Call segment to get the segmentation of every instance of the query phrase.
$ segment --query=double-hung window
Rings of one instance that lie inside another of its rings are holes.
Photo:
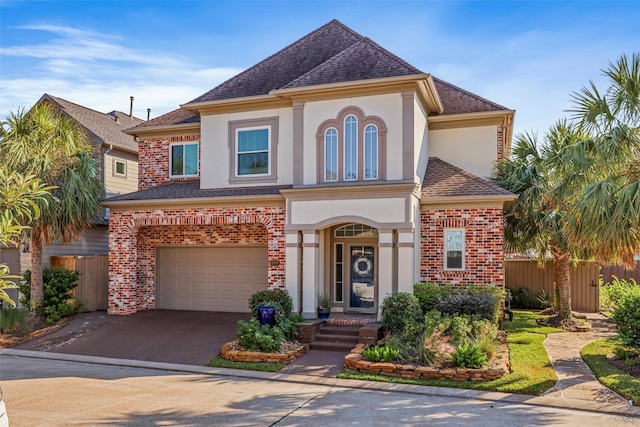
[[[276,169],[277,165],[276,158],[278,138],[278,117],[269,117],[265,118],[241,120],[229,122],[229,183],[263,182],[277,182]]]
[[[444,229],[444,264],[445,270],[464,270],[465,266],[465,233],[464,229]]]
[[[193,177],[198,175],[198,143],[180,143],[170,145],[170,177]]]
[[[269,159],[270,153],[270,127],[254,128],[240,129],[236,130],[236,149],[237,163],[236,172],[237,176],[258,175],[268,175],[270,171],[270,163]]]

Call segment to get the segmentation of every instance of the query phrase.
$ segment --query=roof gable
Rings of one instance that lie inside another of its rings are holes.
[[[97,111],[48,94],[46,94],[37,102],[47,101],[53,105],[66,115],[74,120],[88,132],[93,135],[97,142],[104,144],[111,144],[115,147],[135,152],[139,151],[134,137],[123,132],[126,129],[138,125],[143,122],[142,120],[118,111],[113,111],[109,113],[102,113]]]

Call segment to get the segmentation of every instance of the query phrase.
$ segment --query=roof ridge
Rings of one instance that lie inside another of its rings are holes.
[[[481,101],[489,104],[499,109],[504,110],[508,110],[510,109],[502,105],[496,103],[469,91],[462,88],[453,84],[443,80],[432,75],[432,78],[436,81],[451,88]]]
[[[226,87],[231,81],[236,80],[240,77],[252,71],[271,59],[276,56],[292,48],[297,45],[301,44],[309,38],[330,26],[331,25],[338,25],[345,30],[360,39],[365,38],[363,36],[336,19],[332,19],[332,20],[310,32],[281,49],[261,60],[257,63],[241,72],[231,77],[204,94],[197,97],[186,103],[189,104],[197,101],[196,100],[207,96],[207,95],[215,90]],[[273,88],[270,90],[279,89],[277,88]]]

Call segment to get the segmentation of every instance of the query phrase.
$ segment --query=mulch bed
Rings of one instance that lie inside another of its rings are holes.
[[[629,375],[634,377],[640,380],[640,358],[635,358],[636,362],[634,366],[629,366],[625,360],[616,359],[616,356],[613,354],[609,354],[607,357],[607,362],[613,366]]]

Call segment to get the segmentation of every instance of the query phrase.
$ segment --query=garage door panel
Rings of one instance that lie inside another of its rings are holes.
[[[254,292],[267,288],[267,247],[199,247],[195,248],[177,247],[163,247],[157,249],[156,278],[157,289],[156,296],[156,308],[213,311],[248,312],[248,299]]]

